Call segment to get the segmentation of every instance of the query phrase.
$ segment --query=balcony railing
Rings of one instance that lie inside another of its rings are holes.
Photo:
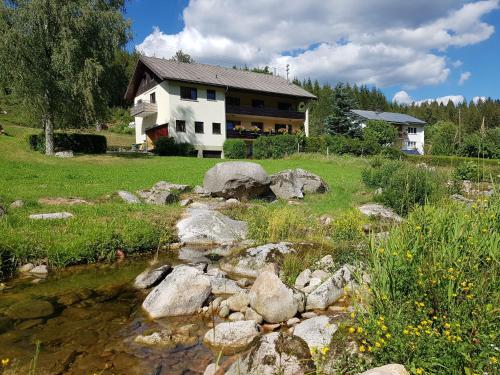
[[[157,113],[157,104],[143,101],[142,102],[138,102],[135,106],[131,108],[130,113],[131,111],[131,116],[136,117],[146,117],[153,114]]]
[[[248,130],[246,130],[240,131],[227,129],[226,132],[226,137],[229,138],[251,139],[255,139],[261,136],[276,136],[281,135],[284,133],[268,132],[256,132]],[[285,134],[289,134],[287,131]]]
[[[259,108],[247,106],[242,106],[226,105],[226,113],[240,115],[246,115],[266,117],[284,118],[291,119],[298,119],[305,120],[305,113],[303,112],[284,110],[272,108]]]

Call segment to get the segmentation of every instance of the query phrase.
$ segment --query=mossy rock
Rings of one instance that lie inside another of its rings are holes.
[[[54,306],[50,302],[42,300],[30,300],[26,301],[20,302],[11,306],[5,311],[5,315],[10,318],[13,319],[23,320],[41,318],[50,316],[54,314]]]

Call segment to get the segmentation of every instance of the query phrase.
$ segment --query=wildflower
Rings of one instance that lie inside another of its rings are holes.
[[[403,332],[403,334],[408,335],[409,335],[409,331],[406,329],[404,329]]]
[[[311,350],[310,349],[312,355],[314,356],[317,352],[317,348],[316,347],[312,347]]]
[[[348,331],[349,331],[350,335],[351,334],[355,333],[356,329],[354,327],[350,327]]]
[[[413,254],[411,252],[407,252],[406,254],[406,258],[410,260],[413,258]]]
[[[421,226],[417,225],[415,228],[417,231],[420,230],[421,230]]]
[[[490,358],[490,364],[496,364],[498,361],[496,356],[494,356]]]
[[[380,254],[384,254],[384,250],[385,252],[384,248],[381,248],[378,250]]]
[[[8,365],[10,363],[10,359],[9,358],[5,358],[1,360],[2,367],[3,365],[4,367]]]
[[[419,375],[423,374],[424,373],[423,369],[419,367],[419,368],[416,369],[416,374]]]
[[[359,352],[363,352],[361,353],[365,352],[366,349],[364,345],[360,345],[362,346],[359,346]]]
[[[330,350],[329,347],[324,347],[321,349],[321,353],[324,355],[326,355],[329,351]]]
[[[370,346],[368,346],[367,350],[369,351],[367,352],[372,352],[372,347]]]
[[[363,332],[363,328],[362,327],[358,327],[357,329],[357,333],[362,333]]]
[[[380,348],[381,347],[381,343],[377,341],[375,343],[375,347]]]
[[[350,317],[353,318],[355,317],[355,313],[353,312],[351,312]]]
[[[386,327],[388,326],[382,325],[381,327],[382,331],[387,331],[388,328]]]
[[[444,326],[444,327],[448,329],[452,326],[448,323],[445,323]]]
[[[389,339],[393,336],[389,333],[388,333],[384,336],[388,339]]]

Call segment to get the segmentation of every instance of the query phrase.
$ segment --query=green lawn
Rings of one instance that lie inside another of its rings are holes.
[[[154,156],[132,157],[105,155],[83,155],[70,159],[48,157],[30,150],[25,139],[27,135],[40,130],[18,126],[6,125],[7,136],[0,136],[0,202],[7,207],[15,199],[25,200],[26,206],[20,209],[9,209],[6,217],[0,220],[0,268],[30,259],[47,258],[54,266],[95,261],[112,257],[116,248],[123,248],[129,252],[155,248],[163,233],[162,227],[170,228],[181,211],[177,204],[161,207],[142,205],[137,206],[123,204],[113,193],[121,189],[132,191],[149,187],[161,180],[192,185],[202,184],[204,172],[221,160],[177,157],[162,157]],[[368,164],[365,159],[348,157],[318,157],[311,155],[301,155],[290,159],[257,161],[270,173],[290,168],[302,168],[322,176],[331,188],[327,194],[306,197],[305,204],[315,214],[329,213],[334,215],[368,200],[371,196],[361,182],[361,171]],[[42,206],[36,201],[43,197],[79,197],[96,202],[91,206]],[[33,222],[27,219],[29,213],[67,211],[74,214],[76,218],[66,221]],[[172,237],[168,231],[166,238]]]

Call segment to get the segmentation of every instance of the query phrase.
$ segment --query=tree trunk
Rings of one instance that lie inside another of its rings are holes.
[[[46,155],[54,155],[54,130],[53,123],[51,117],[47,115],[44,120],[45,136],[45,140],[46,146],[45,151]]]

